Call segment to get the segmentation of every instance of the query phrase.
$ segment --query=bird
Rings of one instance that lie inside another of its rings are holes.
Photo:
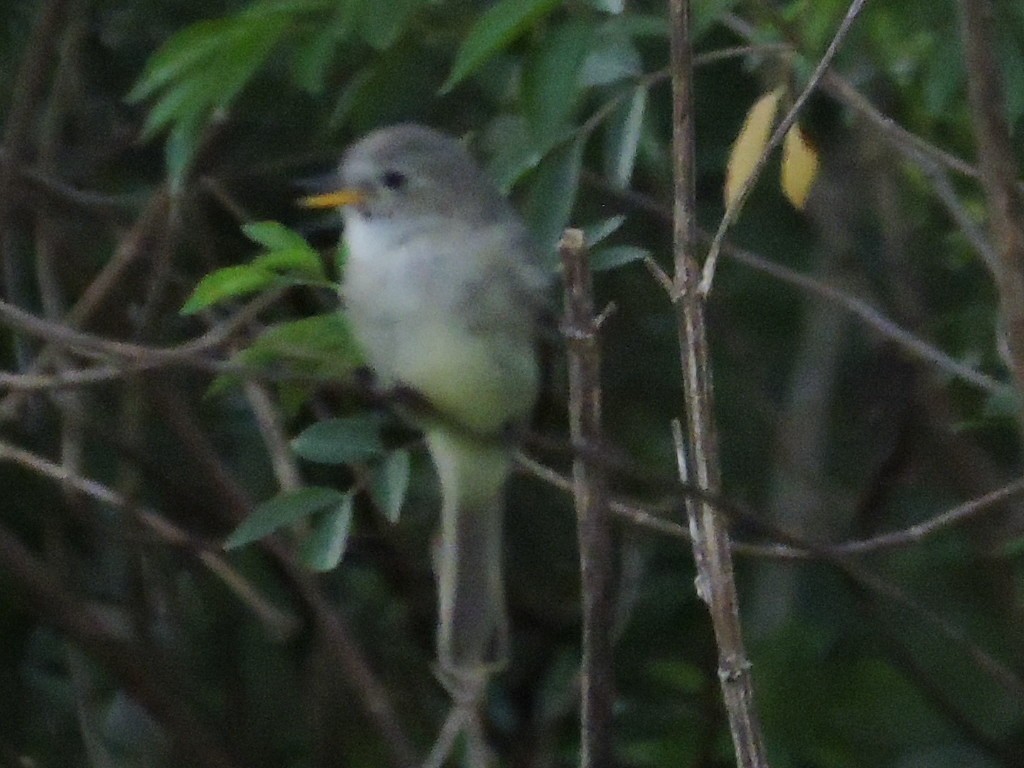
[[[434,555],[438,594],[437,652],[439,672],[453,695],[476,699],[489,676],[507,661],[509,631],[504,590],[502,556],[504,495],[517,438],[531,417],[541,380],[537,351],[538,326],[546,308],[550,277],[527,225],[460,141],[432,128],[410,123],[376,129],[347,149],[338,168],[338,189],[303,199],[307,208],[340,208],[347,253],[340,289],[343,308],[378,386],[412,392],[425,406],[405,414],[422,432],[439,481],[441,496],[440,531]]]

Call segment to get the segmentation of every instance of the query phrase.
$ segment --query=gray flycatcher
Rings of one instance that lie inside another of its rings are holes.
[[[405,124],[376,130],[348,149],[340,165],[340,190],[305,199],[307,208],[341,207],[348,250],[341,295],[354,332],[380,385],[412,390],[430,406],[411,417],[424,433],[442,491],[441,534],[436,556],[439,613],[437,647],[440,668],[453,691],[479,690],[492,669],[506,660],[508,632],[502,571],[503,494],[511,467],[514,432],[526,422],[535,403],[540,379],[535,347],[538,319],[546,302],[549,273],[540,266],[538,253],[522,220],[459,141],[421,125]]]

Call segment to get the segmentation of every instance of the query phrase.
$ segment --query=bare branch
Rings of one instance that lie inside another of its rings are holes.
[[[676,313],[683,379],[687,431],[682,479],[709,493],[717,494],[720,487],[720,472],[713,403],[713,389],[697,254],[695,133],[690,0],[669,1],[673,105],[674,267],[672,300]],[[727,527],[712,505],[689,497],[686,505],[701,595],[709,607],[718,648],[719,677],[730,725],[737,764],[742,768],[768,766],[763,736],[754,701],[750,668],[743,642]]]
[[[573,463],[573,493],[576,505],[580,555],[583,624],[581,686],[581,767],[586,768],[611,768],[614,764],[612,729],[613,674],[612,643],[614,617],[614,550],[608,521],[606,480],[603,471],[585,458],[577,457]],[[570,229],[565,231],[559,244],[565,283],[565,315],[562,328],[568,350],[570,430],[573,442],[598,446],[602,442],[599,324],[594,312],[591,271],[582,231]]]

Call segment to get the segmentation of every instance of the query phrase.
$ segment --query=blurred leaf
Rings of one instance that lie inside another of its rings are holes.
[[[353,513],[353,498],[351,494],[345,494],[336,506],[318,514],[308,538],[304,541],[299,553],[299,558],[306,566],[315,571],[322,572],[331,570],[337,566],[345,552],[351,528]]]
[[[345,267],[349,257],[349,247],[347,242],[343,238],[338,244],[334,252],[334,260],[336,272],[338,275],[344,274]]]
[[[625,24],[616,23],[614,27],[607,24],[589,51],[579,76],[580,85],[584,87],[600,86],[638,77],[643,71],[642,59],[636,45],[624,29]]]
[[[325,314],[279,324],[264,331],[250,347],[245,350],[245,359],[249,362],[269,362],[282,359],[300,362],[315,363],[341,376],[349,373],[363,363],[363,356],[351,332],[349,324],[344,315],[338,312]]]
[[[958,97],[965,85],[966,76],[963,67],[957,63],[962,60],[958,35],[953,35],[952,39],[941,42],[938,49],[932,54],[923,86],[923,104],[931,116],[940,116],[948,112],[951,105]],[[955,58],[948,58],[946,54],[952,54]]]
[[[198,62],[215,52],[220,43],[221,37],[231,24],[229,18],[199,22],[190,26],[173,36],[151,57],[139,79],[125,98],[130,103],[137,103],[147,98],[194,66]]]
[[[363,414],[355,416],[331,419],[314,423],[292,440],[292,447],[296,454],[309,461],[326,464],[349,464],[368,460],[379,456],[385,451],[380,434],[382,423],[381,418],[375,414]]]
[[[146,141],[175,122],[202,125],[208,120],[211,110],[209,93],[220,91],[220,84],[214,75],[189,77],[179,86],[167,91],[148,112],[140,137]]]
[[[268,221],[244,225],[242,229],[249,238],[272,250],[257,257],[249,264],[226,267],[206,275],[197,286],[180,311],[184,314],[190,314],[222,301],[248,295],[273,286],[283,286],[305,283],[328,286],[319,255],[302,237],[276,222]]]
[[[588,248],[592,248],[606,239],[612,234],[620,229],[622,225],[626,220],[626,215],[619,214],[608,218],[591,225],[582,227],[584,234],[585,242]]]
[[[720,18],[726,13],[730,11],[738,4],[740,0],[704,0],[693,5],[694,25],[693,39],[696,43],[713,25]]]
[[[475,72],[490,58],[507,47],[530,27],[561,4],[560,0],[499,0],[478,18],[463,41],[456,56],[451,73],[441,88],[441,93],[447,93],[467,77]]]
[[[647,249],[637,246],[625,245],[602,246],[591,254],[591,268],[595,271],[606,271],[638,261],[645,259],[650,253]]]
[[[520,116],[503,115],[492,121],[488,129],[487,143],[494,148],[488,164],[488,170],[497,187],[505,194],[530,171],[537,167],[544,156],[544,149],[532,140],[526,124],[526,120]]]
[[[410,457],[406,450],[394,450],[387,454],[373,469],[372,481],[369,488],[370,495],[376,505],[383,513],[388,521],[393,524],[398,522],[407,491],[410,475]]]
[[[328,314],[282,323],[267,329],[248,347],[232,357],[232,362],[255,367],[264,367],[284,363],[299,373],[342,380],[352,375],[354,371],[364,364],[363,354],[352,334],[347,319],[339,311]],[[231,373],[217,378],[209,389],[208,395],[219,394],[236,383],[239,378]]]
[[[817,151],[807,140],[799,124],[794,124],[786,134],[783,144],[781,172],[781,183],[783,191],[788,200],[799,210],[803,210],[808,196],[818,174],[819,160]]]
[[[697,693],[705,686],[707,682],[705,673],[693,664],[683,660],[655,660],[644,670],[647,677],[680,692],[691,693]]]
[[[343,87],[338,97],[328,123],[330,129],[335,130],[347,120],[354,105],[364,93],[373,76],[373,71],[368,68],[357,72]]]
[[[580,71],[595,32],[593,25],[583,21],[571,20],[548,29],[536,51],[531,57],[524,71],[522,90],[523,108],[532,136],[540,142],[551,140],[562,132],[578,103],[581,93],[579,81]]]
[[[315,17],[306,41],[297,46],[292,59],[292,70],[293,78],[300,88],[313,95],[319,95],[323,93],[329,69],[342,45],[353,33],[363,11],[364,0],[326,0],[333,11],[329,20],[320,25]]]
[[[631,98],[624,100],[610,118],[606,126],[604,140],[604,174],[614,189],[624,189],[629,186],[636,160],[647,102],[647,87],[638,86],[633,89]]]
[[[293,78],[297,85],[311,95],[318,96],[323,93],[327,73],[336,55],[339,41],[330,35],[324,34],[317,34],[309,41],[295,50],[292,59],[292,72]]]
[[[281,527],[289,525],[319,511],[342,503],[346,494],[332,488],[313,486],[281,494],[257,505],[254,511],[227,539],[224,544],[224,549],[233,549],[260,539]]]
[[[1004,36],[1000,40],[998,60],[1001,66],[1003,85],[1006,101],[1005,109],[1008,122],[1012,128],[1024,114],[1024,52],[1021,47],[1021,40],[1011,41]]]
[[[387,0],[387,2],[374,3],[369,11],[364,11],[361,16],[359,30],[362,37],[369,45],[378,50],[390,48],[408,29],[410,17],[423,5],[424,0]]]
[[[280,276],[271,271],[255,265],[249,264],[232,266],[220,269],[205,276],[195,288],[190,296],[180,310],[182,314],[188,315],[223,301],[249,295],[268,288],[280,282]]]
[[[607,22],[608,29],[618,34],[628,35],[630,37],[644,37],[667,38],[670,30],[667,15],[660,15],[635,13],[621,15]]]
[[[573,708],[578,689],[579,659],[575,652],[563,649],[555,653],[544,669],[543,675],[538,682],[537,709],[541,724],[553,723],[564,717],[566,712]]]
[[[290,21],[295,17],[306,14],[320,12],[337,7],[339,0],[261,0],[245,7],[239,15],[249,17],[283,17]],[[343,6],[347,0],[341,0]]]
[[[600,11],[611,14],[621,14],[625,8],[625,0],[587,0],[589,5]]]
[[[246,237],[269,250],[282,250],[301,249],[312,250],[304,238],[294,231],[275,221],[262,221],[251,223],[243,224],[241,228]]]
[[[165,161],[168,179],[172,194],[179,194],[191,169],[192,163],[198,150],[204,126],[203,115],[195,114],[189,118],[181,120],[174,125],[169,134],[165,149]]]
[[[526,216],[539,244],[545,253],[552,254],[564,228],[567,224],[574,205],[582,163],[584,137],[578,137],[550,154],[540,166],[534,178]]]
[[[748,112],[746,118],[729,155],[724,194],[725,203],[727,207],[732,203],[746,183],[769,141],[783,89],[776,89],[758,99]]]
[[[227,106],[263,63],[288,29],[291,18],[285,11],[296,12],[320,6],[315,3],[287,3],[279,6],[256,6],[253,11],[213,22],[201,22],[175,35],[154,56],[149,67],[127,97],[132,103],[155,96],[156,102],[148,115],[143,134],[147,138],[177,122],[206,120],[213,110]]]

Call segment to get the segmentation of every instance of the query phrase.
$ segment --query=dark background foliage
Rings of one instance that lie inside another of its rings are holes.
[[[0,4],[0,234],[3,311],[0,324],[0,766],[411,765],[426,755],[449,706],[431,671],[434,615],[430,546],[437,504],[433,475],[413,435],[388,419],[349,383],[354,357],[341,320],[294,321],[333,313],[337,224],[296,208],[297,181],[333,166],[346,145],[375,126],[413,119],[465,137],[550,250],[566,224],[609,233],[594,249],[598,303],[616,306],[603,327],[605,423],[614,454],[613,496],[681,524],[670,421],[682,412],[675,316],[643,258],[669,268],[671,257],[671,133],[666,10],[654,1],[290,0],[255,2],[30,0]],[[777,547],[779,531],[822,546],[903,529],[1012,482],[1019,473],[1019,398],[999,350],[998,292],[986,264],[986,200],[970,166],[976,154],[958,20],[953,0],[870,2],[799,121],[821,154],[822,169],[805,211],[794,210],[779,191],[779,161],[771,163],[733,231],[707,305],[725,493],[733,510],[737,557],[744,630],[773,766],[1017,766],[1024,751],[1021,506],[1012,493],[961,523],[856,558],[877,583],[855,583],[829,563]],[[683,539],[620,519],[620,625],[615,647],[615,753],[623,766],[732,764],[708,614],[695,595],[690,548]],[[577,762],[578,570],[571,498],[525,465],[510,489],[507,553],[514,656],[490,690],[487,728],[504,764],[544,766]],[[837,0],[718,0],[696,4],[698,200],[701,227],[715,231],[730,148],[753,101],[778,86],[802,89],[847,8]],[[547,351],[549,381],[526,453],[551,470],[567,472],[564,353],[553,325]],[[1017,158],[1024,103],[1024,12],[1010,0],[995,3],[998,55]],[[224,553],[220,544],[256,509],[277,532]],[[203,306],[179,312],[205,274],[240,265]],[[252,266],[270,254],[307,267],[306,283]],[[258,221],[282,221],[323,251],[315,259],[281,231],[242,229]],[[311,502],[298,487],[334,488]],[[308,428],[327,421],[328,439]]]

